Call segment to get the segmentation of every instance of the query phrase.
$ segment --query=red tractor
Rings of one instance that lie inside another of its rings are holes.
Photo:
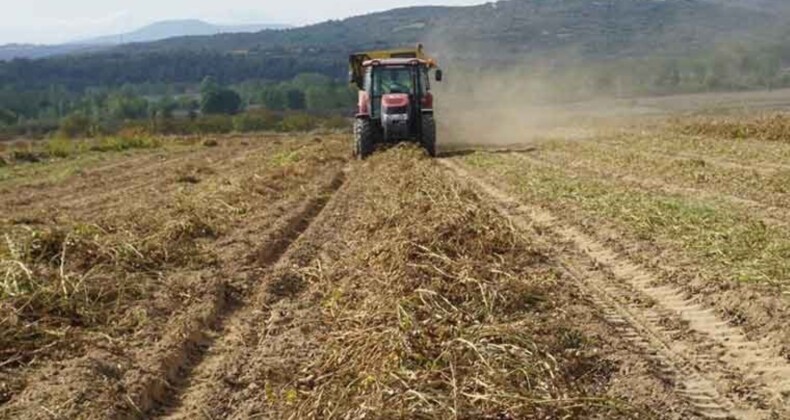
[[[421,45],[414,49],[373,51],[350,55],[350,80],[359,90],[359,98],[354,127],[354,154],[361,160],[372,154],[377,143],[393,143],[403,141],[418,141],[432,157],[436,155],[436,128],[433,111],[434,99],[430,89],[430,72],[435,69],[435,80],[439,83],[442,79],[442,71],[438,69],[435,61],[424,54]]]

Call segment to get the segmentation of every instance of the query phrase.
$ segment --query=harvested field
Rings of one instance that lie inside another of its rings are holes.
[[[452,159],[468,176],[520,205],[521,216],[557,235],[557,240],[571,242],[612,278],[600,284],[603,299],[619,299],[636,316],[648,321],[644,328],[650,336],[662,338],[664,350],[670,351],[680,365],[694,368],[680,377],[693,377],[698,387],[707,387],[705,406],[715,411],[707,414],[747,418],[787,417],[790,391],[790,336],[787,331],[790,264],[790,215],[787,211],[785,155],[790,151],[785,143],[773,139],[721,137],[718,132],[688,136],[667,130],[602,135],[585,140],[554,138],[543,139],[532,150],[519,153],[470,153]],[[663,324],[677,325],[667,331]]]
[[[537,418],[779,419],[790,416],[790,336],[787,332],[790,264],[789,142],[769,136],[734,136],[699,117],[642,126],[585,130],[583,137],[560,130],[513,150],[454,151],[432,160],[416,147],[401,145],[381,151],[365,162],[351,161],[346,134],[227,136],[210,141],[181,139],[155,148],[10,164],[0,169],[0,294],[0,418]],[[770,134],[782,124],[770,119]],[[765,124],[749,120],[749,131]]]
[[[57,182],[38,183],[39,174],[30,179],[10,178],[4,190],[2,204],[2,320],[0,326],[0,353],[2,357],[2,396],[4,416],[28,415],[46,417],[50,411],[69,418],[81,414],[92,417],[137,398],[156,398],[136,389],[151,374],[160,388],[168,379],[169,371],[185,368],[191,352],[203,344],[205,332],[255,281],[257,273],[299,228],[322,194],[336,187],[331,180],[341,175],[346,158],[345,145],[337,135],[325,137],[290,138],[274,136],[250,139],[222,139],[218,147],[206,148],[200,142],[185,150],[181,148],[132,156],[114,155],[106,165],[87,166]],[[78,160],[73,162],[54,162],[52,171]],[[48,164],[43,162],[34,174],[45,172]]]
[[[652,417],[651,402],[666,397],[663,385],[647,373],[647,367],[608,337],[612,332],[556,268],[548,250],[537,247],[489,208],[471,188],[462,185],[413,148],[400,148],[387,152],[354,169],[347,182],[313,224],[273,268],[247,310],[234,321],[197,381],[188,381],[179,399],[163,410],[168,417],[294,418],[361,417],[397,418],[496,417]],[[579,319],[590,326],[584,330],[577,327]]]

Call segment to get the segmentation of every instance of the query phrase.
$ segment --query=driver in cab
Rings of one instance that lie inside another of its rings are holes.
[[[411,78],[408,72],[386,72],[382,74],[381,81],[381,90],[382,94],[409,94],[411,91]]]

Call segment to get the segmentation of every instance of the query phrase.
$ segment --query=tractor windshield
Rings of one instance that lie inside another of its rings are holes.
[[[389,94],[413,94],[413,83],[412,68],[406,67],[384,67],[379,69],[375,72],[374,81],[374,95],[379,96]]]

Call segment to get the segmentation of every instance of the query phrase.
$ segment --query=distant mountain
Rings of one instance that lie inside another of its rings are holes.
[[[271,24],[225,25],[216,25],[204,21],[192,19],[172,20],[157,22],[128,33],[93,38],[69,43],[84,45],[117,45],[131,43],[151,42],[175,37],[196,36],[207,36],[225,33],[252,33],[270,29],[285,29],[290,27],[289,25]]]
[[[553,60],[568,59],[583,60],[585,64],[623,60],[708,60],[679,74],[670,68],[663,77],[673,80],[688,73],[706,73],[712,86],[721,71],[733,73],[752,71],[756,61],[751,59],[732,64],[709,66],[711,53],[723,45],[731,45],[734,53],[746,49],[762,48],[774,58],[764,62],[781,70],[790,66],[790,35],[785,0],[501,0],[475,6],[445,7],[426,6],[403,8],[285,30],[265,30],[253,33],[225,33],[215,28],[210,36],[173,37],[153,42],[133,42],[95,53],[25,62],[0,64],[0,83],[41,88],[55,84],[77,89],[98,85],[107,86],[142,83],[198,83],[207,75],[213,75],[222,83],[235,83],[247,80],[288,80],[298,73],[315,72],[338,78],[345,77],[348,53],[353,51],[413,45],[420,41],[444,63],[487,66],[517,64],[533,58],[551,64]]]
[[[73,41],[65,44],[51,45],[15,44],[0,45],[0,61],[7,61],[16,58],[22,58],[35,59],[77,53],[94,52],[123,44],[153,42],[175,37],[206,36],[220,34],[243,33],[252,33],[272,29],[288,29],[290,25],[272,24],[218,25],[198,20],[170,20],[151,24],[132,32]]]
[[[420,41],[442,50],[463,55],[521,57],[526,54],[571,50],[580,55],[597,58],[667,54],[686,54],[704,52],[717,44],[732,40],[747,41],[772,39],[780,28],[786,28],[787,14],[777,11],[786,0],[503,0],[474,6],[458,7],[426,6],[403,8],[317,24],[285,31],[264,31],[256,33],[225,34],[211,37],[177,38],[120,47],[118,53],[147,53],[181,51],[225,53],[244,51],[251,55],[280,56],[291,50],[298,59],[309,59],[320,53],[345,54],[354,49],[409,45]],[[299,56],[305,51],[310,51],[310,57]]]

